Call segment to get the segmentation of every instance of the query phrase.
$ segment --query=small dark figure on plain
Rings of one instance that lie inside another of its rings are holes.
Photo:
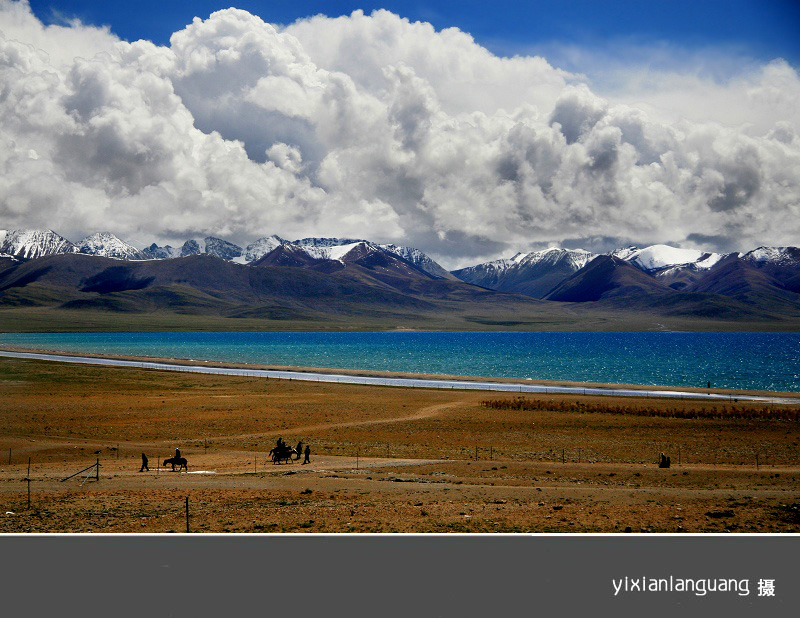
[[[178,447],[175,450],[175,459],[180,459],[181,457],[181,453]]]
[[[670,458],[663,453],[661,453],[659,463],[659,468],[670,468],[671,463]]]
[[[299,441],[295,450],[296,450],[296,456],[295,460],[299,460],[302,453],[302,448],[303,442]]]
[[[303,464],[307,464],[310,463],[310,454],[311,450],[309,445],[305,445],[304,455],[304,459]]]
[[[149,471],[148,463],[148,459],[145,453],[143,452],[141,458],[142,456],[142,465],[139,471],[141,472],[144,471]]]
[[[178,471],[185,470],[188,472],[188,464],[186,459],[182,457],[178,458],[171,458],[164,460],[163,466],[165,469],[168,465],[172,465],[172,471],[175,471],[175,466],[178,465]]]

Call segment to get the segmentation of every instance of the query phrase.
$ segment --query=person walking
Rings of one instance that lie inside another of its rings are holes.
[[[311,450],[309,445],[305,445],[304,455],[304,459],[303,464],[307,464],[310,463],[310,454]]]
[[[296,448],[296,456],[295,460],[299,460],[303,452],[302,450],[303,442],[299,441]]]
[[[143,451],[142,453],[142,465],[139,471],[141,472],[144,471],[149,471],[148,463],[148,459],[145,453]]]

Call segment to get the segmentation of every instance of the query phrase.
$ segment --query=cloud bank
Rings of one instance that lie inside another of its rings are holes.
[[[244,244],[271,233],[290,238],[328,234],[413,245],[452,267],[550,243],[595,249],[626,242],[676,244],[688,248],[749,249],[762,244],[797,244],[800,230],[800,84],[796,70],[781,60],[747,69],[723,82],[676,74],[632,78],[632,88],[603,99],[583,77],[560,70],[539,57],[497,58],[458,29],[437,30],[382,11],[333,19],[317,16],[280,29],[244,11],[229,9],[198,20],[172,36],[169,47],[119,41],[108,31],[76,23],[45,27],[33,16],[27,2],[0,2],[0,228],[50,227],[73,239],[106,228],[139,246],[213,235]]]

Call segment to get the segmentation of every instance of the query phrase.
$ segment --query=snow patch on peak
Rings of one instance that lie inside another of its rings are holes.
[[[24,259],[33,259],[50,255],[74,252],[75,248],[71,242],[51,230],[23,229],[6,231],[3,239],[0,243],[0,253]]]
[[[503,258],[452,271],[452,274],[458,279],[466,282],[491,288],[496,284],[503,274],[519,265],[523,259],[529,255],[525,253],[519,253],[509,259]]]
[[[125,260],[139,260],[144,258],[140,251],[131,245],[123,241],[113,234],[109,232],[98,232],[86,237],[76,245],[76,252],[89,255],[93,255]]]
[[[199,243],[194,239],[190,239],[185,242],[182,246],[180,250],[180,257],[184,257],[192,255],[198,255],[202,253],[200,249]]]
[[[646,271],[654,271],[671,267],[691,264],[698,268],[707,269],[713,266],[723,257],[721,254],[704,252],[699,250],[683,249],[665,245],[655,245],[640,249],[629,248],[612,252],[612,255],[627,261]]]
[[[310,256],[315,259],[322,259],[339,260],[357,245],[363,243],[369,246],[372,244],[367,241],[354,239],[322,238],[306,238],[298,240],[290,243],[300,248]]]
[[[181,248],[175,248],[169,245],[162,247],[159,246],[155,243],[153,243],[141,251],[144,258],[149,259],[167,259],[176,258],[181,256]]]
[[[795,247],[769,247],[763,246],[743,254],[740,252],[739,257],[750,262],[761,264],[792,265],[800,263],[800,251]]]
[[[333,246],[327,249],[328,253],[328,259],[342,261],[344,257],[358,246],[369,247],[369,244],[363,241],[349,243],[351,244]]]
[[[611,251],[608,255],[624,260],[628,260],[638,252],[641,250],[635,246],[628,246],[630,247],[621,248]]]
[[[261,238],[248,245],[245,250],[243,258],[246,263],[255,261],[266,255],[278,247],[288,242],[275,234],[270,236]]]
[[[338,246],[343,245],[349,245],[361,242],[370,243],[362,239],[323,238],[315,237],[311,237],[293,241],[293,244],[303,247],[319,247],[321,248]]]
[[[225,260],[232,260],[242,255],[243,252],[241,247],[232,243],[219,238],[209,236],[204,239],[205,247],[205,253],[218,257]]]
[[[528,254],[516,263],[531,266],[542,262],[551,264],[555,264],[559,262],[566,262],[576,271],[583,267],[597,255],[581,249],[572,250],[555,247],[551,247],[546,249],[533,252]]]
[[[420,260],[427,257],[424,253],[415,248],[404,246],[400,246],[392,244],[381,244],[377,246],[384,250],[399,256],[408,261],[415,263]]]
[[[439,278],[451,280],[457,280],[454,276],[439,264],[423,252],[415,248],[406,246],[399,246],[392,244],[380,244],[379,248],[394,254],[400,257],[414,265],[418,268],[432,276]]]

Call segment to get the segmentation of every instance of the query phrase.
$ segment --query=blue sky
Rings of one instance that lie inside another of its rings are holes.
[[[468,0],[325,0],[240,0],[233,2],[214,0],[138,0],[134,2],[83,0],[30,0],[34,13],[46,23],[77,17],[87,24],[109,25],[114,33],[126,40],[146,39],[165,45],[171,34],[190,22],[195,15],[204,18],[214,11],[232,5],[258,15],[268,22],[288,24],[300,18],[320,13],[330,16],[349,14],[357,8],[368,13],[375,9],[384,8],[413,21],[428,21],[438,29],[454,26],[472,34],[478,42],[498,54],[543,53],[552,61],[570,70],[580,70],[580,66],[569,66],[572,56],[563,53],[563,46],[575,46],[590,50],[616,47],[628,51],[631,46],[666,45],[688,51],[722,48],[741,56],[764,62],[780,56],[797,67],[800,63],[800,3],[795,0],[548,0],[498,0],[491,2]]]

